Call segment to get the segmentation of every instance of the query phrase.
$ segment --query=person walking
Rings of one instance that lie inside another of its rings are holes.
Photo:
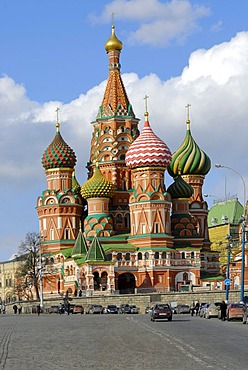
[[[41,312],[41,306],[39,305],[37,305],[37,315],[39,316]]]
[[[17,314],[17,311],[18,309],[16,304],[14,304],[13,307],[14,314]]]
[[[18,312],[18,314],[21,314],[22,308],[21,304],[19,302],[17,306]]]
[[[1,311],[3,315],[4,314],[6,313],[6,307],[4,303],[3,303],[1,307]]]
[[[195,305],[195,309],[196,315],[197,317],[199,313],[200,305],[198,301],[197,301]]]
[[[193,302],[190,308],[191,314],[191,316],[194,316],[195,305],[194,302]]]
[[[226,315],[227,305],[224,300],[221,302],[220,311],[221,309],[221,320],[224,321],[226,320]]]

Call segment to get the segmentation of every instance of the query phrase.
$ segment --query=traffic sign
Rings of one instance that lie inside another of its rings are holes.
[[[229,286],[231,282],[230,279],[229,280],[228,278],[224,280],[224,284],[228,286]]]

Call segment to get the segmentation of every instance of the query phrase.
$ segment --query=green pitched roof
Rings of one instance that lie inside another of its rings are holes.
[[[209,227],[214,226],[221,225],[229,223],[238,225],[240,217],[242,216],[243,212],[243,207],[236,197],[232,199],[227,199],[222,201],[216,202],[211,208],[208,215],[208,225]]]
[[[105,254],[101,244],[97,236],[95,236],[87,253],[86,258],[86,262],[97,261],[105,261]]]
[[[88,250],[87,246],[86,241],[82,233],[81,229],[80,229],[71,254],[72,257],[79,256],[86,256]]]

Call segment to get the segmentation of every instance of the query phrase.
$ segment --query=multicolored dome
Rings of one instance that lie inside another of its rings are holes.
[[[105,49],[107,52],[108,53],[112,51],[118,50],[121,51],[122,49],[122,42],[116,37],[115,32],[115,27],[116,26],[112,25],[112,33],[109,39],[105,44]]]
[[[59,128],[59,123],[55,126],[57,127],[57,131],[55,137],[51,143],[45,151],[42,157],[42,164],[45,169],[46,170],[54,168],[74,168],[76,164],[76,156],[74,152],[63,139],[60,133]]]
[[[211,167],[211,163],[210,159],[199,147],[194,140],[191,134],[190,127],[190,120],[187,120],[187,129],[185,138],[179,149],[174,152],[172,156],[172,160],[167,170],[169,174],[173,177],[177,176],[178,174],[185,175],[206,175],[209,171]]]
[[[140,134],[140,135],[130,146],[126,154],[126,165],[131,168],[135,168],[147,166],[164,167],[166,168],[171,162],[171,151],[163,141],[155,135],[153,131],[150,126],[148,119],[148,114],[146,111],[145,116],[145,121],[143,129]]]
[[[174,183],[169,186],[167,190],[167,192],[171,194],[172,199],[183,198],[189,198],[193,195],[194,191],[192,187],[192,186],[185,182],[181,176],[179,175],[174,179]]]
[[[102,174],[98,166],[97,164],[93,176],[82,185],[81,190],[81,194],[85,199],[92,198],[97,197],[95,198],[100,198],[104,197],[108,198],[112,198],[116,189],[115,185],[111,182],[106,179]]]

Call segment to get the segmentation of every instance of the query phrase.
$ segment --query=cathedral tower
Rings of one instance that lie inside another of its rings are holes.
[[[122,44],[115,34],[115,28],[113,24],[111,38],[105,43],[105,49],[109,58],[109,74],[104,96],[95,121],[93,122],[93,132],[91,144],[90,159],[87,166],[89,173],[89,179],[92,175],[97,162],[103,176],[117,187],[110,204],[110,212],[113,216],[114,228],[117,233],[129,232],[130,227],[128,203],[129,195],[128,191],[131,187],[131,173],[125,163],[125,156],[128,149],[131,144],[139,134],[138,127],[139,120],[135,117],[132,107],[127,96],[120,72],[120,55],[122,48]]]
[[[155,135],[150,126],[148,118],[148,112],[146,112],[144,127],[139,137],[133,142],[128,151],[126,157],[126,163],[132,171],[132,191],[129,202],[131,222],[131,229],[130,242],[141,248],[164,247],[172,247],[173,243],[173,238],[169,235],[171,231],[170,220],[171,201],[169,196],[166,191],[164,183],[164,173],[171,160],[171,152],[165,143]]]
[[[78,233],[82,212],[83,205],[82,197],[80,193],[80,187],[74,175],[74,169],[76,162],[76,157],[74,152],[63,139],[60,132],[60,126],[57,116],[56,132],[54,139],[45,151],[42,157],[42,164],[45,170],[47,183],[47,188],[38,199],[36,208],[38,213],[40,234],[43,237],[42,242],[42,253],[56,251],[73,246]]]

